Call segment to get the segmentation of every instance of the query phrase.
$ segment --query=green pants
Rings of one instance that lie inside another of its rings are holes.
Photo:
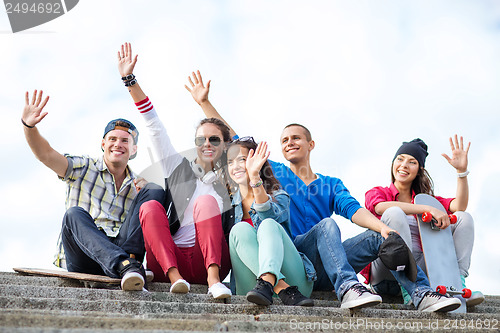
[[[282,279],[291,286],[297,286],[300,292],[307,297],[311,294],[313,286],[313,282],[307,280],[303,263],[301,257],[284,228],[272,219],[264,219],[257,230],[246,222],[240,222],[233,226],[230,234],[229,247],[233,273],[235,278],[236,290],[236,295],[244,295],[255,287],[257,278],[266,273],[274,274],[278,280]]]

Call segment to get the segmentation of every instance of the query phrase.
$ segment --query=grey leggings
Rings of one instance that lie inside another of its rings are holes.
[[[453,236],[460,274],[467,278],[470,265],[474,239],[474,224],[472,216],[468,213],[464,212],[456,212],[453,214],[457,216],[457,223],[450,226]],[[398,207],[391,207],[385,211],[381,218],[382,222],[398,232],[412,252],[418,265],[426,272],[425,262],[423,252],[414,250],[416,247],[412,246],[412,240],[410,230],[406,216],[402,209]],[[370,281],[372,285],[376,285],[385,280],[394,280],[392,275],[378,258],[372,264]]]

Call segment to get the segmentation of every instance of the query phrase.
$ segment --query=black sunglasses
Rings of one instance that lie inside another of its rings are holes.
[[[199,137],[195,137],[195,145],[199,147],[201,147],[206,141],[208,139],[209,143],[214,146],[219,146],[221,142],[222,141],[220,137],[216,136],[210,136],[209,138],[201,137],[201,136]]]

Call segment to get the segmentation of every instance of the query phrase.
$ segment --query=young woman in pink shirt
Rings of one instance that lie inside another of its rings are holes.
[[[470,143],[464,146],[463,139],[456,136],[450,139],[452,156],[441,154],[457,172],[457,190],[455,198],[434,197],[447,209],[447,213],[426,205],[417,205],[413,203],[415,195],[422,193],[434,196],[433,182],[425,167],[425,160],[428,154],[426,144],[420,139],[415,139],[409,142],[404,142],[397,151],[392,162],[391,171],[392,181],[389,187],[376,187],[368,191],[365,196],[365,206],[383,222],[397,231],[412,251],[418,264],[425,272],[425,266],[417,220],[415,214],[430,212],[437,222],[437,226],[443,229],[450,227],[452,232],[463,286],[465,288],[465,279],[468,275],[474,239],[474,224],[471,215],[465,211],[467,207],[469,193],[467,177],[468,173],[468,154]],[[372,262],[370,277],[370,281],[375,290],[381,293],[394,293],[400,291],[392,276],[379,260]],[[481,292],[473,292],[472,297],[467,300],[467,306],[479,304],[485,299]],[[449,214],[454,214],[457,218],[457,224],[450,224]],[[406,294],[403,289],[403,296],[407,302]]]

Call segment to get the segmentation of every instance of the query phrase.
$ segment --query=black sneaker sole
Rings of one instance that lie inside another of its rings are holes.
[[[306,299],[304,300],[303,300],[294,305],[295,306],[299,306],[310,307],[314,306],[314,300],[310,299]]]
[[[249,291],[246,296],[247,300],[252,303],[259,305],[267,306],[272,304],[272,300],[267,299],[266,297],[259,293],[257,293],[253,291]]]

